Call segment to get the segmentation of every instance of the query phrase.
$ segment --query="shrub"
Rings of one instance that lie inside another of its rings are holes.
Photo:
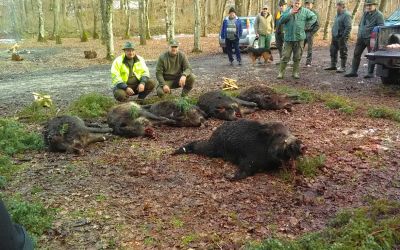
[[[90,93],[81,96],[75,101],[70,105],[69,110],[71,114],[76,115],[82,118],[93,118],[105,116],[110,109],[115,103],[114,99],[108,96],[105,96],[98,93]]]

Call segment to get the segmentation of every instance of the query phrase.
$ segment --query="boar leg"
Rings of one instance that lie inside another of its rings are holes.
[[[256,103],[252,102],[245,101],[238,98],[234,98],[233,96],[233,100],[237,102],[239,104],[246,107],[254,107],[254,108],[258,106]]]
[[[253,175],[257,172],[257,169],[253,166],[251,164],[247,159],[242,159],[239,164],[239,167],[233,177],[228,177],[229,180],[233,181],[240,180]]]
[[[175,125],[176,123],[176,121],[170,119],[165,117],[159,116],[156,115],[150,112],[143,110],[141,110],[140,113],[140,115],[145,117],[146,118],[152,120],[157,122],[153,123],[154,124],[160,124]]]

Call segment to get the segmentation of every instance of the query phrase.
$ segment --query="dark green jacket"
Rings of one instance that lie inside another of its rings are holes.
[[[178,51],[177,55],[173,56],[168,52],[163,53],[159,58],[157,63],[156,70],[156,77],[160,85],[163,86],[165,83],[165,81],[174,80],[178,79],[179,77],[183,75],[187,76],[191,74],[192,70],[186,56],[183,52]]]
[[[336,15],[332,29],[332,37],[335,38],[343,38],[347,39],[349,38],[352,27],[352,20],[351,15],[349,11],[346,10]]]
[[[306,23],[305,30],[307,32],[312,32],[310,33],[314,34],[319,30],[320,26],[320,21],[319,14],[313,9],[310,10],[317,16],[317,20],[313,23],[310,22]]]
[[[280,23],[284,24],[284,34],[285,32],[284,40],[285,42],[296,41],[300,41],[305,40],[306,36],[305,31],[305,26],[309,23],[314,24],[317,20],[317,16],[311,11],[305,7],[301,7],[298,13],[292,15],[291,12],[292,8],[288,8],[282,15],[281,20],[280,18]]]
[[[384,17],[382,13],[378,10],[376,10],[372,12],[364,12],[359,25],[358,36],[358,38],[367,39],[369,39],[372,31],[374,27],[384,25]]]

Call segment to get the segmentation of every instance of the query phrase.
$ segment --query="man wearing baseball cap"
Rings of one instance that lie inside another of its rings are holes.
[[[352,25],[352,18],[350,12],[345,9],[345,0],[336,0],[337,11],[337,15],[335,17],[334,23],[332,29],[332,39],[330,47],[331,66],[324,69],[327,70],[336,70],[337,73],[341,73],[345,72],[346,65],[347,59],[347,50],[348,52],[347,43],[351,33]],[[337,68],[338,52],[340,53],[341,64],[339,68]]]
[[[258,40],[259,47],[262,48],[270,49],[270,45],[272,36],[272,32],[274,31],[274,19],[272,15],[269,11],[268,5],[264,5],[263,8],[258,16],[256,17],[254,25],[254,29],[256,33]]]
[[[150,75],[149,70],[143,58],[136,54],[135,47],[133,43],[128,41],[124,45],[123,49],[124,53],[115,59],[112,65],[111,70],[111,76],[112,80],[114,97],[117,101],[124,102],[128,101],[130,96],[138,95],[138,102],[142,102],[145,97],[154,89],[155,85],[155,80],[150,79]]]
[[[175,39],[169,42],[169,49],[166,53],[161,54],[157,62],[156,71],[156,77],[158,82],[157,91],[157,96],[162,97],[166,94],[170,94],[172,89],[178,88],[182,88],[181,96],[186,97],[193,87],[194,86],[195,78],[188,60],[186,56],[183,52],[179,51],[179,42]]]
[[[351,71],[344,76],[347,77],[356,77],[358,76],[357,72],[361,61],[361,56],[366,47],[369,53],[370,49],[370,41],[371,33],[374,27],[384,25],[384,17],[382,13],[377,9],[377,4],[378,4],[377,0],[366,0],[365,3],[365,12],[364,12],[360,22],[359,27],[357,38],[356,45],[354,52]],[[368,74],[363,78],[374,78],[374,69],[375,65],[369,62],[368,65]]]

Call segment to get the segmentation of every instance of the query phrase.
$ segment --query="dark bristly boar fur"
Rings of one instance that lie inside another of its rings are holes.
[[[198,107],[206,113],[208,117],[212,117],[217,118],[223,120],[231,120],[229,121],[235,120],[239,117],[242,117],[242,112],[240,106],[243,106],[253,108],[257,107],[256,103],[244,101],[227,95],[226,93],[216,90],[218,91],[211,91],[204,94],[199,97],[198,102]]]
[[[177,123],[171,124],[167,124],[170,125],[180,127],[199,127],[205,122],[205,118],[206,114],[196,106],[188,103],[179,103],[179,101],[166,100],[150,105],[144,106],[148,111],[158,116],[165,117],[175,121]]]
[[[116,106],[108,113],[107,120],[108,125],[112,128],[114,134],[126,137],[149,136],[153,136],[151,126],[158,124],[173,124],[176,122],[167,118],[158,116],[151,113],[145,110],[139,105],[134,102],[128,102]]]
[[[241,91],[238,97],[240,99],[246,101],[257,103],[258,107],[262,109],[269,110],[275,110],[286,109],[287,111],[291,111],[293,106],[294,102],[287,97],[287,96],[276,93],[273,89],[265,85],[259,85],[253,86],[248,88]]]
[[[49,151],[54,152],[82,153],[84,148],[91,143],[104,141],[106,140],[105,133],[108,133],[112,131],[110,128],[98,128],[90,127],[86,126],[83,120],[78,117],[74,116],[66,116],[68,115],[54,118],[48,121],[44,129],[43,134],[45,143],[48,147]]]
[[[238,170],[233,177],[228,178],[232,180],[239,180],[255,174],[256,172],[276,169],[303,154],[305,148],[302,144],[300,140],[293,136],[288,129],[280,122],[259,123],[259,122],[242,119],[242,120],[226,122],[216,129],[208,140],[194,141],[176,150],[173,154],[179,154],[190,153],[204,155],[210,157],[219,157],[238,165]]]

